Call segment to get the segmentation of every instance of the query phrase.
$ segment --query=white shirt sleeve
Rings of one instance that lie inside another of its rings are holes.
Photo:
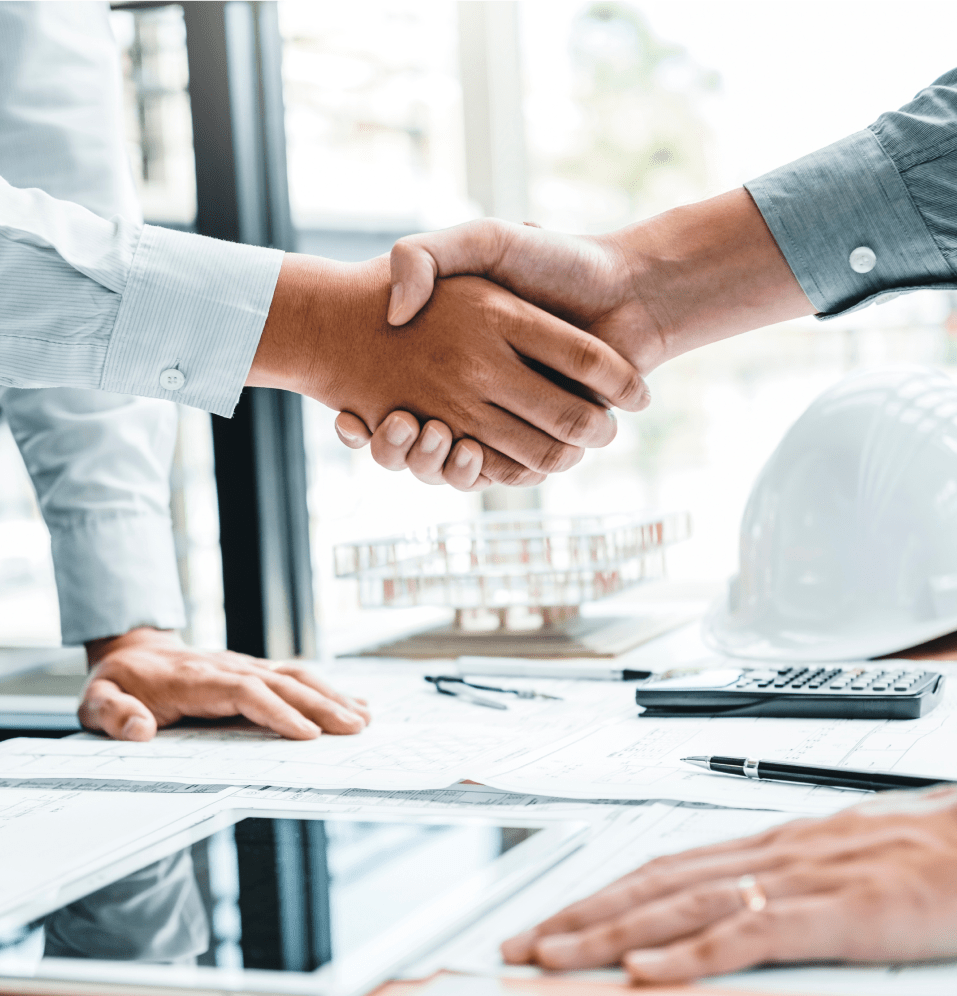
[[[64,644],[80,644],[93,639],[123,633],[139,625],[173,630],[185,624],[170,514],[170,470],[177,429],[176,406],[160,401],[75,389],[57,388],[36,390],[0,389],[0,403],[35,486],[40,508],[50,533],[60,608],[61,633]]]
[[[119,57],[110,27],[108,3],[0,3],[0,174],[8,183],[0,182],[0,384],[18,387],[71,386],[164,398],[226,415],[231,414],[251,365],[283,257],[279,251],[227,243],[142,225],[123,139]],[[160,385],[165,370],[179,370],[162,382],[183,384],[173,391]]]
[[[74,203],[58,200],[38,189],[17,189],[0,179],[0,384],[18,387],[73,386],[173,400],[228,416],[232,413],[253,360],[278,277],[283,254],[277,250],[246,246],[134,223],[118,217],[106,220]],[[180,377],[162,376],[173,369]]]
[[[246,373],[241,368],[258,338],[279,257],[267,251],[234,247],[186,236],[147,249],[123,136],[119,61],[106,3],[0,3],[0,174],[13,186],[0,185],[0,382],[21,387],[64,383],[89,387],[105,387],[108,358],[138,393],[170,396],[228,413]],[[0,401],[30,473],[51,536],[64,642],[73,644],[126,631],[137,625],[180,628],[184,617],[170,518],[169,473],[176,433],[176,408],[169,402],[68,388],[0,389]],[[219,330],[229,332],[234,365],[206,371],[207,395],[198,390],[190,335],[198,340]],[[191,376],[180,392],[158,390],[156,366],[167,362],[163,344],[179,334],[188,340],[173,350]],[[238,254],[242,274],[253,268],[252,285],[235,291],[235,279],[217,270]],[[231,306],[239,308],[239,322],[231,325]],[[206,260],[201,269],[192,264],[198,254]],[[191,311],[180,323],[176,312]]]

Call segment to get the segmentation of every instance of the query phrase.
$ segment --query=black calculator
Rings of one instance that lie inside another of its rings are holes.
[[[890,719],[914,719],[926,714],[941,701],[945,681],[941,673],[923,669],[909,661],[886,660],[867,664],[813,664],[788,666],[770,665],[747,667],[727,666],[728,662],[689,673],[666,672],[662,675],[653,675],[638,685],[635,698],[646,716],[746,716]]]

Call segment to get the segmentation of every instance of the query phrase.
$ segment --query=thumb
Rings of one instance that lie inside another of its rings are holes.
[[[435,279],[439,272],[439,265],[428,249],[408,238],[397,241],[391,250],[390,261],[392,286],[388,310],[388,322],[396,327],[409,322],[427,302],[432,294]]]
[[[87,686],[78,710],[78,717],[82,726],[89,730],[104,732],[114,739],[138,741],[149,741],[156,735],[157,725],[155,718],[146,706],[133,696],[122,691],[114,682],[107,679],[100,678],[92,680]]]
[[[523,230],[523,226],[492,218],[470,222],[437,232],[404,237],[394,244],[390,256],[392,291],[387,318],[392,325],[403,325],[415,316],[431,295],[436,277],[471,274],[495,278],[508,245],[514,242]]]

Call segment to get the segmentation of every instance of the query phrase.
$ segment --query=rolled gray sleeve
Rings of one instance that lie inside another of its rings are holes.
[[[919,93],[905,108],[882,115],[873,125],[825,148],[745,184],[800,285],[823,319],[883,301],[897,294],[922,289],[954,289],[957,285],[957,70],[953,70]],[[851,254],[860,248],[873,252],[870,268],[852,265]]]

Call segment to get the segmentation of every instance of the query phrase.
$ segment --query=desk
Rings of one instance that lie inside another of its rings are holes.
[[[696,985],[660,986],[638,988],[614,983],[555,978],[528,980],[501,978],[498,982],[503,995],[513,993],[517,996],[614,996],[618,993],[645,996],[773,996],[756,992]],[[425,996],[430,982],[392,982],[375,991],[374,996]]]

